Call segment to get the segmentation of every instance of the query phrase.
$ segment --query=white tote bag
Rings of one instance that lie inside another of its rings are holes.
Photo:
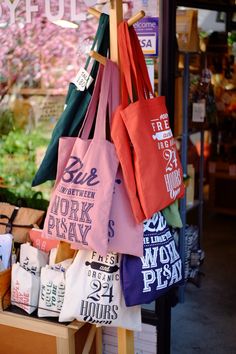
[[[105,257],[101,257],[95,252],[80,250],[77,255],[74,261],[66,273],[66,288],[64,301],[59,318],[59,322],[71,321],[75,319],[79,321],[87,322],[95,324],[99,326],[109,326],[122,327],[130,330],[141,331],[141,306],[126,307],[123,296],[120,284],[120,259],[121,255],[116,253],[110,253]]]
[[[38,317],[58,317],[61,310],[64,299],[65,291],[65,272],[60,270],[55,270],[48,266],[41,268],[41,275],[40,294],[39,298]]]
[[[30,314],[36,310],[38,306],[38,302],[40,285],[40,280],[39,276],[35,275],[29,271],[26,270],[17,263],[12,265],[11,293],[11,304],[21,308],[29,314]]]
[[[30,243],[26,243],[21,245],[20,250],[20,264],[24,269],[33,273],[34,274],[39,276],[41,268],[48,264],[49,258],[49,257],[48,253],[42,251],[30,245]]]
[[[0,272],[9,268],[11,263],[12,244],[13,237],[12,234],[9,233],[5,234],[0,234]]]

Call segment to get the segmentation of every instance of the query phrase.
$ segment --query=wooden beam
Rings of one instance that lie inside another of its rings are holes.
[[[68,331],[73,331],[73,329],[68,328],[66,325],[58,323],[51,322],[21,315],[20,315],[6,311],[0,311],[0,324],[7,326],[40,333],[46,335],[59,337],[68,340]],[[79,322],[76,330],[80,329],[84,324]]]
[[[88,13],[99,19],[101,15],[101,12],[96,9],[92,7],[88,8]]]
[[[93,51],[90,51],[89,55],[93,58],[100,63],[105,66],[106,64],[106,58],[95,51],[91,50]]]
[[[96,330],[96,354],[102,354],[103,352],[102,337],[102,327],[97,327]]]
[[[134,338],[133,331],[128,330],[121,328],[119,328],[117,329],[118,333],[118,354],[133,354],[134,352]]]
[[[132,17],[127,21],[129,27],[130,26],[131,26],[140,20],[145,16],[145,13],[142,9],[141,11],[137,13],[137,14]]]
[[[94,339],[96,334],[96,327],[95,325],[91,325],[91,327],[88,334],[83,350],[82,354],[86,354],[90,353],[90,352],[93,342]]]
[[[111,60],[119,64],[118,45],[118,27],[119,23],[123,20],[123,13],[122,0],[110,0],[110,56]],[[118,342],[118,354],[134,354],[134,339],[133,332],[122,328],[117,328]]]
[[[123,19],[123,15],[122,0],[110,0],[110,56],[111,60],[117,63],[118,63],[119,59],[118,52],[118,40],[117,29],[119,24]]]

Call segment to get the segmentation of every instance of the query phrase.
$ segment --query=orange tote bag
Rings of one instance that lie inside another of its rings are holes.
[[[175,142],[169,123],[169,118],[165,102],[165,97],[161,96],[157,97],[153,95],[144,58],[137,36],[133,27],[128,27],[127,22],[122,22],[119,26],[118,39],[122,80],[122,93],[123,109],[120,110],[120,116],[127,133],[130,147],[129,151],[129,155],[123,156],[122,160],[126,159],[130,162],[121,164],[122,168],[129,166],[129,171],[125,173],[135,177],[136,196],[140,203],[141,209],[148,220],[154,213],[159,211],[171,204],[177,199],[182,197],[184,193],[183,175],[182,169]],[[125,143],[119,143],[122,149],[122,144],[127,147],[127,138]],[[130,185],[126,185],[129,194],[131,190]],[[130,197],[131,203],[134,196],[134,192]],[[119,148],[116,143],[114,138],[115,148]],[[132,159],[132,171],[131,168],[130,159]],[[122,155],[121,151],[118,155]]]

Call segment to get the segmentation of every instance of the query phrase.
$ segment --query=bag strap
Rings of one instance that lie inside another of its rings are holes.
[[[106,139],[106,126],[107,108],[109,101],[109,92],[111,88],[111,83],[113,79],[112,75],[114,70],[113,68],[117,65],[110,60],[108,59],[107,58],[106,63],[103,75],[101,87],[101,92],[99,102],[97,115],[96,119],[94,135],[94,139]]]
[[[0,214],[0,219],[8,219],[8,222],[0,222],[0,225],[4,225],[6,226],[5,233],[12,233],[12,229],[13,227],[24,228],[32,228],[35,226],[32,224],[25,225],[19,224],[14,224],[13,222],[16,217],[18,213],[20,208],[19,207],[15,207],[10,217],[7,216],[3,214]]]
[[[142,76],[142,72],[139,72],[139,64],[138,66],[139,57],[136,57],[136,53],[134,53],[131,43],[129,28],[128,24],[124,21],[122,25],[122,36],[123,38],[122,43],[125,47],[125,50],[127,50],[130,64],[130,67],[132,79],[132,89],[135,94],[133,101],[137,98],[145,98],[145,86],[143,83]],[[138,41],[138,46],[140,46],[139,42]]]
[[[0,222],[1,225],[6,225],[5,233],[11,233],[12,231],[13,224],[12,226],[13,221],[18,213],[19,209],[18,207],[15,207],[10,217],[7,216],[2,214],[0,215],[0,219],[8,219],[8,222],[6,223]]]
[[[102,64],[99,67],[98,74],[96,79],[93,93],[87,111],[86,115],[78,135],[80,137],[83,139],[88,139],[94,120],[94,119],[96,112],[99,99],[99,94],[101,90],[101,85],[104,68]]]
[[[117,107],[120,103],[120,72],[118,66],[115,64],[114,64],[112,69],[112,73],[111,88],[110,87],[108,102],[109,110],[110,124],[111,122],[113,113],[114,113]]]
[[[133,93],[132,84],[131,69],[131,65],[125,41],[125,35],[124,22],[121,22],[118,27],[118,45],[119,51],[120,67],[121,71],[122,91],[122,105],[125,105],[124,106],[128,104],[128,99],[126,95],[127,93],[133,103]]]
[[[137,65],[138,77],[142,77],[143,83],[146,89],[146,94],[151,94],[154,98],[154,94],[152,86],[150,80],[146,63],[144,55],[142,50],[140,44],[137,34],[133,26],[128,26],[127,24],[126,29],[126,34],[128,30],[129,36],[129,46],[128,48],[131,56],[133,51],[133,58],[137,58],[137,60],[133,63]]]
[[[103,92],[101,87],[103,72],[104,74],[104,66],[100,64],[98,75],[95,84],[94,90],[88,109],[84,122],[79,135],[83,139],[88,139],[91,130],[96,116],[96,111],[98,107],[99,96],[100,92]],[[117,65],[112,65],[112,79],[108,97],[109,119],[111,125],[112,115],[117,107],[120,103],[120,88],[119,90],[120,75],[119,70]]]
[[[122,75],[122,101],[127,106],[128,102],[127,93],[132,103],[136,98],[149,98],[150,94],[154,96],[150,81],[146,64],[138,38],[133,26],[129,27],[127,22],[123,21],[119,26],[118,31],[118,42],[120,54],[120,58]]]

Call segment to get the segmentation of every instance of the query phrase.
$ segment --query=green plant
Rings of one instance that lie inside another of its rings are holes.
[[[13,112],[7,109],[5,110],[0,111],[0,137],[7,134],[12,130],[14,125]]]
[[[3,179],[5,184],[10,187],[10,190],[20,197],[32,197],[36,191],[31,188],[31,183],[37,168],[35,161],[36,148],[42,146],[46,146],[48,142],[37,130],[27,133],[23,130],[16,130],[11,132],[7,135],[3,136],[0,142],[0,148],[1,152],[0,159],[0,166],[1,176]]]

